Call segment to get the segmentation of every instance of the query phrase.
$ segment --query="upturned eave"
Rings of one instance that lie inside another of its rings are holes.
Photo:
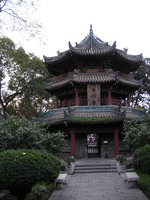
[[[51,82],[46,84],[45,86],[45,90],[50,91],[54,91],[60,88],[66,87],[70,85],[74,85],[81,84],[83,85],[88,84],[99,84],[104,85],[114,83],[116,86],[116,84],[120,84],[126,86],[127,86],[135,90],[142,86],[142,80],[137,80],[133,79],[130,75],[123,74],[117,72],[109,71],[108,69],[108,71],[96,73],[86,73],[74,72],[54,78]]]
[[[56,76],[61,74],[65,72],[69,72],[74,70],[75,69],[77,65],[81,65],[82,68],[82,64],[86,66],[88,62],[89,63],[94,61],[97,66],[98,62],[99,64],[100,65],[104,63],[109,65],[109,67],[116,71],[121,71],[127,73],[133,72],[137,70],[141,64],[142,60],[142,54],[136,55],[131,55],[127,53],[127,51],[120,50],[116,48],[116,42],[115,42],[111,45],[110,45],[106,42],[104,42],[100,39],[94,35],[91,25],[89,35],[83,40],[80,43],[73,47],[69,41],[69,49],[63,52],[58,52],[58,56],[50,57],[44,56],[44,61],[47,68],[50,74],[52,74]]]

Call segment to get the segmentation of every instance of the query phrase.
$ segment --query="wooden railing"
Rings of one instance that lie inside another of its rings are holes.
[[[118,105],[122,106],[126,106],[127,104],[127,102],[125,101],[120,100],[112,98],[111,101],[111,105],[115,105],[119,106]],[[65,101],[61,103],[62,104],[57,107],[61,108],[62,107],[75,106],[75,100],[68,100],[70,101]],[[79,106],[87,106],[88,104],[87,99],[79,99]],[[109,105],[109,103],[108,98],[101,98],[100,105]]]

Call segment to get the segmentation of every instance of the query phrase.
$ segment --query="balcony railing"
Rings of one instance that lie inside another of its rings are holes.
[[[65,101],[62,103],[62,107],[75,106],[75,100],[71,100],[69,101]]]
[[[111,105],[118,105],[123,106],[127,105],[127,101],[115,99],[113,97],[111,100]],[[68,101],[64,101],[60,104],[62,105],[57,106],[60,108],[62,107],[75,106],[75,100],[70,100]],[[87,99],[79,99],[79,106],[87,106],[88,104]],[[101,98],[100,105],[109,105],[109,103],[108,98]]]

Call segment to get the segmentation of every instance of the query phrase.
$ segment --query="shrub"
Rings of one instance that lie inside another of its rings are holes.
[[[122,165],[126,162],[126,158],[122,155],[117,155],[116,157],[116,161],[120,163],[120,165]]]
[[[68,166],[72,164],[70,163],[74,163],[75,161],[74,157],[70,156],[69,156],[65,158],[65,160]]]
[[[38,183],[33,186],[31,192],[33,196],[34,196],[36,200],[45,199],[47,198],[48,199],[53,191],[55,189],[56,185],[55,183],[47,184],[49,183],[41,182],[43,183]]]
[[[131,150],[135,151],[137,148],[145,146],[146,144],[150,144],[150,118],[148,117],[143,120],[144,121],[138,122],[140,121],[129,120],[124,123],[123,128],[123,134],[125,135],[124,140],[125,144],[126,142],[126,147]]]
[[[146,194],[144,195],[148,195],[147,196],[150,200],[150,175],[146,174],[138,173],[139,177],[140,175],[140,180],[138,182],[138,187]]]
[[[0,128],[1,126],[0,133],[0,151],[3,151],[9,149],[35,149],[46,150],[53,154],[59,154],[65,147],[66,142],[65,135],[59,131],[55,132],[57,133],[52,133],[48,132],[46,128],[42,128],[40,124],[36,122],[30,121],[21,116],[20,118],[13,116],[7,116],[7,119],[0,117]]]
[[[17,196],[17,200],[23,200],[27,194],[31,189],[33,185],[37,183],[42,181],[49,182],[53,183],[57,177],[59,173],[60,167],[60,161],[54,156],[46,152],[38,150],[25,150],[21,149],[23,150],[7,150],[3,152],[0,153],[0,189],[6,189],[10,191],[13,195]]]
[[[60,154],[58,153],[62,152],[62,149],[63,151],[66,145],[66,141],[64,133],[63,133],[59,131],[55,133],[49,133],[45,134],[45,140],[44,144],[45,143],[44,145],[46,149],[47,150],[51,153],[55,155]]]
[[[40,124],[33,122],[21,117],[19,118],[15,116],[7,116],[7,119],[0,117],[0,128],[1,126],[0,133],[0,151],[3,151],[9,149],[40,149],[44,150],[44,146],[43,146],[42,142],[45,138],[42,133],[45,131],[45,130],[40,127]]]
[[[133,163],[133,167],[141,172],[146,174],[150,174],[150,145],[147,145],[138,149],[134,152]]]

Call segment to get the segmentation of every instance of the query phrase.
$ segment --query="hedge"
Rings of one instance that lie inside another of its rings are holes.
[[[140,171],[141,172],[146,174],[150,174],[150,145],[147,145],[138,149],[134,152],[133,161],[133,166],[135,169]]]
[[[58,175],[59,174],[60,166],[60,162],[57,157],[54,156],[44,151],[36,150],[25,150],[21,149],[19,150],[8,150],[0,153],[0,189],[6,189],[10,191],[13,195],[17,196],[17,200],[23,200],[27,194],[31,189],[33,185],[39,182],[43,181],[53,183]]]

